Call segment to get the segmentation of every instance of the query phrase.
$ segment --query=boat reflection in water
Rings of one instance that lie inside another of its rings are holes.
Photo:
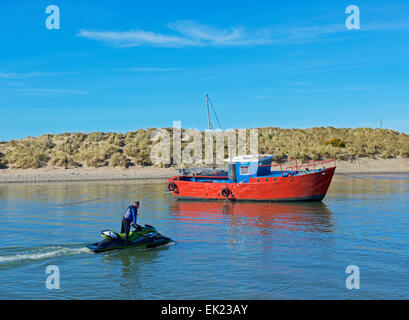
[[[331,216],[331,212],[324,203],[320,202],[279,203],[261,202],[231,202],[209,201],[185,201],[175,201],[172,208],[172,212],[178,220],[188,222],[201,222],[215,224],[227,223],[236,226],[245,226],[264,229],[273,228],[282,228],[291,231],[301,230],[305,231],[324,232],[332,232],[333,226]],[[259,229],[259,233],[266,233]]]

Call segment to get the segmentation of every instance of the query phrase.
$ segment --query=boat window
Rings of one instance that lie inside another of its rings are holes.
[[[240,169],[240,175],[249,175],[249,166],[241,166]]]

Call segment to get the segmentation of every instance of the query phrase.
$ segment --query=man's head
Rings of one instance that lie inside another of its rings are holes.
[[[137,208],[139,207],[139,201],[135,201],[134,203],[133,201],[133,206]]]

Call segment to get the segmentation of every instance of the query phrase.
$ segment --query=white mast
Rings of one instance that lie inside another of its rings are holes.
[[[206,94],[206,105],[207,111],[208,121],[208,125],[210,132],[212,129],[212,128],[210,120],[209,104],[208,101],[208,94]]]
[[[205,95],[206,99],[206,104],[208,120],[208,125],[210,133],[210,142],[212,146],[211,148],[212,154],[212,159],[213,159],[213,142],[212,131],[212,127],[210,119],[209,101],[209,99],[208,94]],[[216,167],[216,165],[213,160],[212,160],[213,164],[212,166],[214,170]]]

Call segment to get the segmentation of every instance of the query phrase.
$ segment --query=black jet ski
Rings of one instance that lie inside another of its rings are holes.
[[[85,246],[91,250],[91,251],[96,253],[110,250],[121,249],[131,247],[153,248],[170,242],[171,239],[160,234],[153,226],[145,224],[144,227],[140,226],[129,234],[127,243],[125,243],[125,233],[118,233],[109,230],[105,230],[101,232],[101,236],[105,238],[105,239],[99,242]]]

